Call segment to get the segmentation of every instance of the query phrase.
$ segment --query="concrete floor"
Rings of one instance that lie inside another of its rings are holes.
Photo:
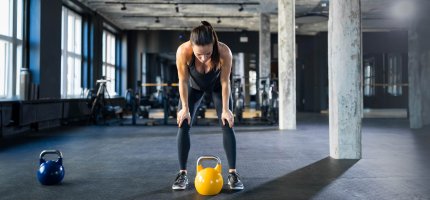
[[[199,196],[192,185],[187,191],[171,191],[171,185],[178,167],[175,126],[112,126],[64,127],[60,129],[31,132],[22,137],[0,140],[0,199],[164,199],[394,199],[430,199],[430,127],[416,131],[409,130],[407,120],[399,119],[365,119],[363,123],[363,158],[359,160],[337,160],[329,158],[328,131],[328,117],[316,114],[299,114],[297,131],[279,131],[276,126],[236,126],[237,148],[237,167],[245,185],[245,190],[238,192],[230,192],[225,186],[220,195],[211,197]],[[199,155],[211,154],[220,156],[223,162],[224,180],[226,181],[227,162],[222,146],[220,127],[197,126],[192,129],[191,148],[188,165],[191,183],[195,174],[195,162]],[[63,151],[66,174],[63,184],[56,186],[41,186],[36,179],[36,171],[38,167],[38,155],[44,149],[58,149]]]

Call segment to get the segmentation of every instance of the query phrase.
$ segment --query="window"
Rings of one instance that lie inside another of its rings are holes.
[[[389,94],[393,96],[401,96],[402,94],[402,58],[400,54],[388,54],[388,69],[387,73],[388,81],[388,87],[387,89]]]
[[[146,61],[146,53],[141,53],[142,56],[141,61],[141,83],[145,83],[148,81],[146,80],[147,74],[147,70],[146,66],[147,68]],[[142,95],[146,95],[146,87],[142,87]],[[140,87],[143,85],[138,85],[138,87]]]
[[[112,96],[117,94],[115,90],[115,84],[116,78],[115,79],[116,72],[115,62],[116,51],[115,53],[116,45],[115,35],[105,30],[103,33],[103,76],[108,80],[110,80],[107,85],[108,93]]]
[[[375,61],[372,57],[372,59],[366,59],[364,63],[365,63],[364,70],[364,96],[375,96]]]
[[[62,34],[61,75],[61,96],[64,98],[79,97],[82,92],[81,76],[82,64],[82,55],[81,51],[82,41],[82,17],[69,9],[63,6],[62,13]]]
[[[256,95],[257,93],[257,85],[256,87],[257,79],[257,75],[255,70],[250,70],[249,73],[249,82],[250,86],[249,88],[250,92],[249,90],[250,95]]]
[[[0,69],[0,98],[11,98],[19,95],[19,86],[20,82],[19,75],[22,65],[22,60],[23,30],[22,32],[23,24],[23,0],[2,0],[0,3]]]

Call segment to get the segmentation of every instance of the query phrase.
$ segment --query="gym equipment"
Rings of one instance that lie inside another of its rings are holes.
[[[269,120],[274,123],[278,123],[278,119],[279,113],[278,114],[279,106],[279,96],[277,86],[277,82],[276,80],[272,80],[271,82],[270,91],[270,96],[271,102],[270,100],[269,116]]]
[[[141,84],[139,80],[138,83],[138,88],[136,92],[133,91],[133,89],[128,89],[125,97],[126,103],[126,107],[125,107],[127,111],[131,111],[132,117],[132,125],[136,125],[136,119],[140,117],[145,118],[149,118],[149,112],[148,107],[151,107],[141,103],[143,102],[144,104],[147,100],[141,94],[141,89],[142,89],[139,85]]]
[[[179,85],[176,83],[142,83],[141,81],[137,81],[137,89],[128,89],[125,97],[126,101],[126,107],[127,111],[131,111],[132,119],[131,125],[138,125],[137,119],[147,119],[145,124],[152,124],[157,123],[157,119],[149,119],[150,109],[157,109],[162,108],[164,114],[161,123],[167,125],[170,117],[176,120],[178,101],[179,103],[179,97],[178,92],[174,89]],[[142,88],[144,87],[157,87],[156,91],[152,93],[143,95]]]
[[[222,168],[221,161],[218,157],[208,155],[210,156],[202,156],[198,158],[197,163],[197,173],[195,179],[195,187],[198,193],[202,195],[214,195],[218,194],[221,190],[223,186]],[[213,168],[207,167],[209,168],[203,168],[202,164],[200,163],[204,160],[215,160],[217,161],[217,165]]]
[[[266,90],[266,80],[262,80],[261,83],[262,89],[262,93],[261,110],[261,115],[262,119],[266,120],[268,118],[269,112],[270,101],[268,92]]]
[[[106,124],[106,120],[110,118],[115,118],[119,120],[123,118],[122,117],[123,109],[119,106],[112,106],[106,99],[106,98],[110,98],[110,96],[107,89],[107,82],[110,82],[110,80],[107,80],[103,75],[102,79],[96,81],[97,85],[99,85],[97,93],[94,93],[94,90],[91,90],[91,91],[88,95],[87,99],[89,100],[90,116],[89,120],[95,124],[97,124],[102,121],[105,125]]]
[[[242,122],[245,103],[243,92],[243,89],[241,85],[241,80],[240,78],[234,80],[234,97],[233,95],[234,101],[234,107],[235,121],[240,122]]]
[[[58,150],[45,150],[43,151],[42,151],[39,158],[40,160],[40,164],[39,168],[37,172],[37,178],[41,184],[46,185],[52,185],[60,183],[63,179],[65,174],[65,171],[62,162],[63,157],[61,152]],[[59,159],[55,160],[50,160],[46,161],[43,157],[47,154],[57,154]]]

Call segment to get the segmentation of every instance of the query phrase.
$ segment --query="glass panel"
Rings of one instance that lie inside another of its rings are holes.
[[[102,69],[102,76],[106,76],[105,77],[107,76],[106,71],[106,64],[103,64]]]
[[[12,71],[11,64],[12,53],[11,48],[12,50],[12,44],[8,42],[0,40],[0,79],[1,77],[0,84],[0,97],[8,97],[12,96],[10,93],[12,87],[11,72]]]
[[[375,61],[372,57],[372,59],[367,59],[363,62],[365,63],[364,70],[364,74],[363,72],[364,78],[364,96],[374,96],[375,94]]]
[[[111,55],[110,64],[111,64],[115,65],[115,47],[116,47],[115,43],[115,39],[114,35],[111,34],[111,42],[110,57]]]
[[[106,34],[104,30],[102,40],[103,45],[102,43],[102,45],[103,49],[102,47],[102,61],[105,62],[106,62],[106,47],[107,49],[106,42]],[[103,75],[105,75],[104,72]]]
[[[109,66],[109,79],[111,80],[108,87],[109,87],[110,91],[109,89],[109,93],[112,97],[112,95],[116,95],[115,90],[115,67],[113,66]]]
[[[108,36],[107,32],[105,35],[105,39],[104,37],[106,43],[105,50],[105,57],[104,62],[109,63],[109,53],[110,53],[109,51],[110,47],[109,49],[110,45],[110,41],[108,37]]]
[[[61,57],[61,95],[63,98],[67,97],[67,88],[66,90],[67,84],[66,78],[67,74],[67,68],[66,70],[67,63],[64,62],[64,57],[68,56],[67,55],[67,53],[65,50],[65,44],[67,43],[66,33],[67,21],[67,9],[64,7],[62,7],[62,27],[61,32],[62,30],[61,37],[61,50],[62,48]]]
[[[12,22],[11,24],[12,19],[12,15],[13,13],[11,12],[12,2],[11,0],[0,0],[0,34],[3,35],[8,36],[12,36]]]
[[[394,96],[401,96],[402,94],[402,62],[401,55],[394,54],[390,54],[389,56],[388,54],[388,87],[387,89],[388,93]]]
[[[81,59],[79,58],[75,58],[75,62],[74,79],[74,90],[73,95],[75,96],[79,96],[81,92]]]
[[[68,48],[67,50],[70,52],[73,52],[74,44],[73,35],[74,37],[74,25],[73,20],[74,22],[74,18],[69,12],[68,17],[67,25],[68,25],[67,35],[68,33],[67,38],[68,44],[67,42]]]
[[[73,86],[74,78],[73,80],[74,72],[73,73],[74,66],[74,61],[73,57],[68,57],[67,60],[68,60],[67,67],[67,91],[66,93],[68,97],[73,91]]]
[[[75,27],[75,50],[74,52],[79,55],[81,55],[81,46],[82,44],[81,39],[81,35],[82,23],[81,18],[80,16],[76,16]]]
[[[16,67],[16,77],[15,75],[16,81],[16,91],[15,95],[17,95],[17,97],[20,93],[20,71],[22,67],[22,45],[18,45],[17,48]]]
[[[64,20],[66,10],[65,9],[63,6],[62,11],[62,18],[61,23],[62,21],[62,25],[61,32],[62,30],[61,37],[61,49],[64,50],[64,43],[65,37],[64,33],[65,33],[64,27],[65,29],[65,18]]]
[[[107,32],[106,41],[107,44],[106,49],[107,47],[106,52],[106,62],[109,63],[110,63],[111,43],[110,37],[108,36],[110,36]]]
[[[0,97],[5,97],[6,95],[6,88],[7,80],[6,71],[7,63],[6,65],[7,55],[7,43],[4,41],[0,40]]]
[[[64,64],[64,56],[62,52],[61,57],[61,95],[62,97],[66,97],[66,93],[64,92],[66,92],[64,88],[65,87],[64,82],[65,82],[64,77],[65,77]]]
[[[103,70],[102,74],[110,81],[107,86],[109,95],[116,95],[115,90],[115,75],[116,73],[114,63],[115,65],[115,39],[114,35],[106,31],[103,31]]]
[[[22,40],[23,32],[22,30],[23,26],[23,20],[22,22],[23,16],[23,7],[22,0],[16,0],[17,4],[17,38],[21,40]]]
[[[110,63],[110,38],[108,32],[106,35],[106,58],[105,62]]]

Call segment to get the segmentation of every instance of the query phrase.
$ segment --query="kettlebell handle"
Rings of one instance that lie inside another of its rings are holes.
[[[58,158],[63,158],[63,157],[62,153],[58,150],[43,150],[40,154],[40,159],[42,159],[45,154],[56,154],[60,157]]]
[[[216,160],[218,164],[221,164],[221,161],[219,157],[210,155],[204,155],[206,156],[202,156],[198,158],[197,162],[197,166],[201,164],[199,163],[204,160]]]

